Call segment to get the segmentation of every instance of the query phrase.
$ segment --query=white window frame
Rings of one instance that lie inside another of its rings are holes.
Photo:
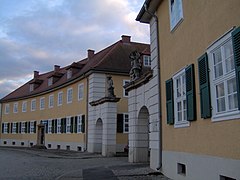
[[[22,123],[21,121],[21,134],[25,134],[26,126],[25,127],[26,123],[24,120]]]
[[[17,123],[15,122],[13,122],[12,125],[12,134],[16,134],[17,127]]]
[[[171,2],[172,0],[171,0],[169,0],[169,13],[170,19],[169,17],[170,21],[170,31],[172,31],[182,22],[183,18],[183,5],[182,0],[174,0],[172,1],[176,1],[174,2],[175,6],[172,6]],[[175,5],[177,5],[178,3],[178,6]]]
[[[35,111],[36,109],[36,99],[32,99],[31,102],[31,111]]]
[[[22,112],[27,112],[27,101],[23,101],[22,104]]]
[[[51,78],[48,78],[48,86],[51,86],[53,83],[53,77],[49,77]]]
[[[186,81],[185,68],[184,68],[181,70],[172,77],[173,81],[173,88],[174,106],[174,128],[178,128],[191,126],[189,121],[187,121],[187,106],[185,110],[186,112],[186,119],[184,119],[184,102],[183,104],[184,100],[186,104]],[[181,89],[181,96],[177,97],[177,84],[176,82],[179,77],[180,77]],[[178,110],[177,105],[178,107],[178,102],[181,102],[181,106],[182,120],[179,120],[178,117]],[[184,91],[185,89],[185,93],[184,95]],[[183,82],[184,79],[184,83]],[[185,85],[183,84],[185,83]]]
[[[34,125],[34,121],[30,121],[30,134],[33,134],[34,132],[34,128],[35,130]]]
[[[84,83],[82,83],[78,85],[78,101],[83,100],[84,94]]]
[[[82,130],[82,115],[78,115],[77,118],[77,133],[82,133],[81,128]]]
[[[222,121],[235,119],[239,119],[240,113],[240,112],[237,108],[233,110],[228,109],[228,102],[227,97],[228,95],[226,82],[231,79],[235,77],[236,79],[235,68],[231,71],[230,72],[226,72],[225,60],[224,62],[223,59],[223,55],[222,53],[223,47],[222,47],[226,42],[231,41],[231,32],[234,30],[232,29],[226,33],[216,41],[213,43],[211,45],[207,50],[207,52],[209,60],[208,60],[210,72],[209,71],[210,83],[211,98],[212,110],[212,119],[211,117],[212,122]],[[226,108],[227,108],[225,112],[217,112],[217,98],[215,86],[216,85],[221,84],[219,83],[224,83],[224,87],[225,91],[224,92],[226,98],[225,99],[225,104]],[[222,77],[215,78],[214,72],[213,53],[216,49],[221,48],[222,61],[223,69],[223,73]]]
[[[48,122],[48,134],[51,134],[52,132],[52,119],[49,119]]]
[[[18,113],[18,102],[15,102],[13,105],[13,113]]]
[[[123,131],[124,133],[128,133],[129,131],[129,114],[127,113],[123,113]],[[126,131],[126,129],[124,128],[128,127],[128,131]]]
[[[67,79],[70,79],[72,76],[72,71],[73,70],[69,69],[67,71]]]
[[[67,134],[71,133],[71,116],[67,116],[66,119],[66,132]]]
[[[149,55],[143,55],[143,65],[146,67],[151,67],[151,56]],[[147,62],[147,63],[146,64],[146,62]]]
[[[57,121],[57,134],[61,134],[61,118],[58,118]]]
[[[45,97],[41,97],[40,100],[40,110],[44,110],[45,108]]]
[[[53,108],[54,106],[54,95],[52,94],[50,95],[49,96],[49,108]]]
[[[5,104],[5,114],[9,114],[10,110],[10,104]]]
[[[128,97],[129,96],[124,87],[123,89],[123,97]],[[129,80],[125,80],[127,79],[123,80],[123,86],[124,86],[131,81]],[[126,96],[126,94],[127,94],[127,95]]]
[[[63,92],[61,91],[62,92],[58,92],[58,106],[61,106],[63,103]]]
[[[8,123],[3,123],[3,134],[8,134]]]
[[[72,100],[73,100],[73,88],[69,88],[67,89],[67,104],[72,103]],[[70,94],[71,91],[71,94]],[[71,96],[70,96],[71,95]]]

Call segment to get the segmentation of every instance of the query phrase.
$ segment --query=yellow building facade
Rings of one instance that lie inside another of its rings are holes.
[[[1,99],[1,146],[19,146],[23,147],[44,146],[49,149],[62,149],[82,151],[88,150],[89,139],[94,135],[95,131],[90,131],[93,134],[89,134],[89,110],[91,108],[90,101],[101,98],[106,96],[106,77],[112,76],[115,96],[120,99],[116,107],[116,116],[123,118],[116,120],[115,129],[116,143],[115,141],[116,152],[120,152],[124,151],[124,147],[128,145],[128,107],[127,109],[128,95],[122,86],[129,81],[130,61],[128,56],[132,50],[145,51],[149,51],[149,45],[130,41],[130,36],[122,36],[122,39],[110,46],[97,53],[92,50],[88,50],[88,57],[78,62],[73,62],[70,66],[62,67],[55,65],[53,71],[41,74],[34,70],[34,78],[5,97]],[[90,152],[96,152],[93,148]]]

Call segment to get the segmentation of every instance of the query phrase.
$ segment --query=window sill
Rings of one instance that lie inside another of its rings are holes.
[[[182,122],[177,122],[174,124],[174,128],[180,128],[189,127],[190,126],[190,122],[188,121],[180,121]]]
[[[236,111],[235,111],[227,113],[222,114],[214,115],[211,120],[213,121],[211,122],[216,122],[229,120],[240,119],[240,111],[238,110]]]

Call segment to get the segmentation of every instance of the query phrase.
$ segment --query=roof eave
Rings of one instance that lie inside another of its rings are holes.
[[[141,9],[136,18],[136,21],[138,21],[142,23],[146,23],[149,24],[152,17],[149,13],[150,11],[150,13],[154,14],[157,9],[159,5],[162,1],[163,0],[145,0],[145,1]],[[146,6],[149,12],[147,12],[146,13],[145,7]]]

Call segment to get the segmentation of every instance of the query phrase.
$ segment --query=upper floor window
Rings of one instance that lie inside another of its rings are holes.
[[[31,93],[34,89],[34,84],[30,84],[30,91]]]
[[[53,95],[49,95],[49,108],[52,108],[54,105],[54,95],[52,94]]]
[[[82,100],[84,95],[84,84],[82,83],[78,85],[78,100]]]
[[[170,22],[170,30],[172,31],[178,24],[179,23],[180,23],[183,18],[183,11],[182,0],[169,0],[169,6]]]
[[[32,99],[34,100],[31,100],[31,111],[35,111],[36,109],[36,99]]]
[[[147,67],[151,66],[151,57],[146,55],[144,55],[143,58],[143,62],[144,66],[148,66]]]
[[[129,115],[127,113],[123,115],[124,120],[123,123],[124,123],[123,128],[125,133],[129,132]]]
[[[18,102],[14,103],[13,110],[14,113],[18,113],[18,103],[16,103]]]
[[[22,104],[22,112],[26,112],[27,110],[27,101],[23,101]]]
[[[123,89],[123,97],[128,97],[128,93],[125,89],[124,87]],[[130,82],[130,80],[123,80],[123,86],[124,86]]]
[[[45,107],[45,97],[41,97],[43,98],[40,98],[40,110],[43,110]]]
[[[63,92],[59,92],[58,95],[58,106],[62,105],[63,101]]]
[[[48,78],[48,86],[51,86],[53,83],[53,77],[49,77],[51,78]]]
[[[68,89],[67,90],[67,103],[72,103],[73,95],[73,90],[74,89],[70,88]]]
[[[72,76],[72,70],[70,69],[68,70],[67,71],[67,79],[71,78]]]
[[[5,114],[9,114],[10,110],[10,104],[5,104]]]

